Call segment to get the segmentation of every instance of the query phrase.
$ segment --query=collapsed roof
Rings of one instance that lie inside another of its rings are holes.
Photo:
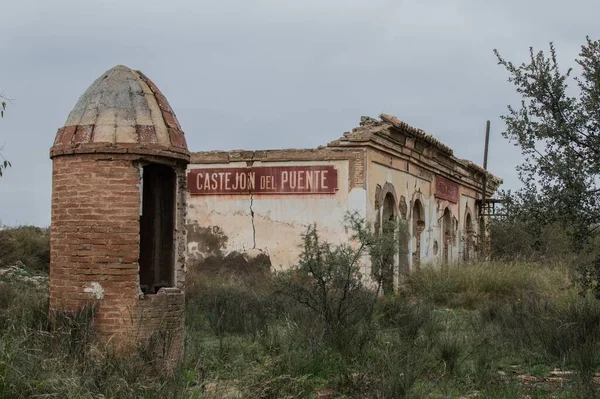
[[[487,175],[488,181],[492,186],[496,187],[504,181],[500,178],[495,176],[480,166],[469,160],[456,158],[452,149],[433,136],[418,128],[412,126],[392,115],[385,114],[381,114],[378,119],[366,116],[361,117],[360,125],[349,132],[345,132],[342,137],[329,143],[329,147],[345,146],[372,141],[377,137],[381,137],[395,141],[399,141],[404,137],[409,137],[414,139],[419,142],[423,143],[428,147],[433,147],[451,160],[467,168],[479,173]],[[400,138],[399,136],[392,133],[400,133]]]

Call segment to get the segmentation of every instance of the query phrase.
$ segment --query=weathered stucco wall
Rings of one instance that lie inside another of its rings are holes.
[[[384,198],[388,193],[393,196],[395,205],[394,216],[407,222],[409,237],[409,253],[407,261],[411,271],[417,266],[415,256],[419,259],[421,265],[444,263],[444,250],[448,251],[448,263],[456,262],[465,260],[466,240],[471,237],[468,255],[471,259],[474,255],[473,237],[478,233],[476,217],[477,213],[475,202],[477,194],[475,190],[458,182],[458,199],[456,203],[436,197],[436,173],[411,161],[384,154],[378,151],[370,150],[367,157],[367,220],[376,226],[384,213]],[[420,218],[424,223],[421,234],[419,253],[415,255],[417,248],[417,236],[415,218],[419,217],[414,207],[417,200],[422,205]],[[447,207],[450,213],[452,235],[448,246],[444,248],[444,213]],[[471,215],[472,230],[468,234],[465,223],[467,213]]]
[[[398,238],[399,253],[395,260],[396,268],[393,278],[396,286],[402,274],[426,264],[444,264],[467,260],[475,256],[480,224],[477,219],[484,175],[487,180],[487,198],[491,197],[502,180],[470,161],[456,158],[451,149],[432,136],[389,115],[382,114],[379,120],[362,116],[360,125],[324,147],[303,150],[223,151],[193,153],[190,168],[241,168],[266,166],[333,165],[338,169],[339,190],[335,194],[243,195],[188,195],[188,250],[191,258],[217,269],[227,262],[228,253],[261,250],[268,254],[274,269],[285,269],[296,263],[300,251],[301,235],[309,224],[317,222],[324,239],[335,244],[349,240],[349,236],[343,225],[344,214],[349,210],[355,210],[378,231],[387,219],[403,220],[407,226],[405,239]],[[364,277],[371,278],[369,259],[365,256]],[[384,286],[391,287],[391,274],[386,274]]]
[[[350,160],[314,161],[280,161],[276,162],[254,161],[252,167],[262,167],[331,165],[337,169],[338,189],[335,194],[256,194],[214,195],[192,195],[188,193],[188,212],[187,216],[188,236],[188,254],[191,264],[197,264],[214,255],[223,257],[232,252],[255,253],[261,252],[269,256],[272,267],[276,270],[288,268],[297,262],[302,241],[301,236],[309,225],[316,223],[323,239],[335,244],[347,241],[348,235],[343,224],[344,217],[347,211],[356,210],[365,218],[366,204],[366,193],[362,187],[351,187]],[[188,169],[217,168],[246,168],[247,162],[237,162],[202,164],[191,164]]]

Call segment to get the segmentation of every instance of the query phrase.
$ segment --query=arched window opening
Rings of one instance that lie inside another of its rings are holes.
[[[396,216],[396,211],[395,202],[392,194],[388,193],[385,198],[384,201],[382,215],[382,223],[384,223],[390,221],[394,221]]]

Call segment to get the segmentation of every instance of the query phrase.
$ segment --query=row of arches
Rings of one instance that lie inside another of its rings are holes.
[[[400,274],[408,272],[410,264],[413,269],[419,269],[421,265],[424,233],[426,228],[426,217],[423,197],[420,192],[416,192],[410,202],[410,212],[404,196],[397,197],[393,185],[386,183],[384,187],[377,186],[375,205],[377,210],[375,225],[376,232],[383,232],[381,226],[387,221],[405,222],[408,236],[400,234],[398,238],[398,255],[394,262]],[[445,207],[438,223],[442,233],[441,237],[434,239],[433,246],[434,257],[441,250],[440,257],[444,265],[454,258],[452,251],[458,249],[457,239],[459,223],[457,218],[453,216],[449,207]],[[461,235],[462,253],[462,261],[468,261],[474,256],[475,231],[471,211],[467,205],[465,211]],[[383,284],[385,293],[393,284],[393,264],[384,275]]]

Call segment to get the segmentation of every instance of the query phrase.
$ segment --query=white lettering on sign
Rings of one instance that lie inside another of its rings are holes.
[[[191,194],[238,194],[246,192],[291,194],[296,193],[301,194],[314,193],[331,194],[337,191],[337,170],[332,166],[312,166],[290,166],[242,168],[191,169],[188,173],[188,189]]]

